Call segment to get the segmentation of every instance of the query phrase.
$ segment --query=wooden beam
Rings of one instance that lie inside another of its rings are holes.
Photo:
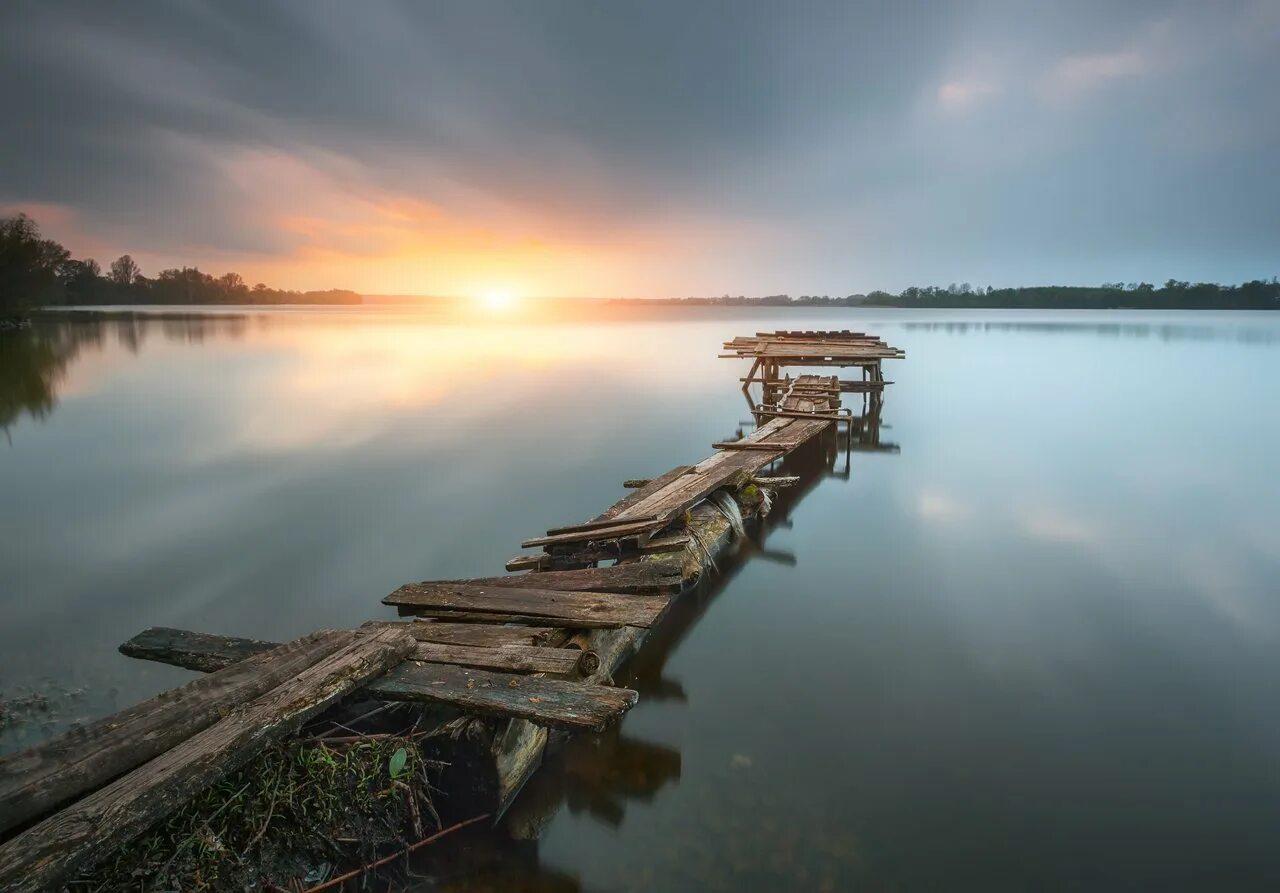
[[[260,696],[304,670],[354,637],[326,630],[252,656],[227,668],[197,679],[34,748],[0,759],[0,833],[40,816],[126,773],[213,724],[231,709]]]
[[[568,675],[577,672],[580,661],[594,659],[598,665],[598,656],[580,649],[543,647],[524,645],[504,645],[496,647],[420,642],[411,655],[412,660],[436,663],[450,664],[520,673],[549,673],[555,675]]]
[[[528,626],[554,628],[571,627],[575,629],[614,628],[625,624],[618,620],[581,618],[574,620],[572,624],[559,617],[509,613],[465,611],[419,606],[397,606],[400,616],[411,616],[419,619],[427,618],[462,624],[520,624]]]
[[[419,619],[413,622],[403,624],[418,642],[434,642],[447,644],[480,646],[493,648],[509,645],[537,645],[546,640],[550,634],[547,628],[534,628],[513,625],[454,623]]]
[[[684,581],[680,561],[664,559],[632,562],[608,567],[542,572],[507,576],[437,581],[452,584],[469,584],[490,587],[529,587],[570,591],[585,591],[627,593],[674,592],[681,590]]]
[[[576,621],[602,621],[647,627],[665,610],[670,598],[663,595],[627,595],[510,587],[486,587],[469,584],[428,583],[404,585],[382,600],[385,604],[401,607],[424,607],[438,610],[477,613],[505,613],[544,617],[560,621],[563,625],[573,627]]]
[[[561,544],[568,544],[582,542],[600,542],[638,535],[658,530],[667,524],[668,520],[650,515],[644,520],[618,522],[596,527],[583,532],[570,532],[548,535],[527,539],[520,544],[522,548],[542,547]]]
[[[612,516],[608,517],[603,516],[594,520],[575,525],[570,525],[547,529],[547,536],[570,533],[583,533],[590,532],[605,528],[617,526],[612,520]],[[641,518],[627,519],[633,523],[653,522],[662,520],[655,515]]]
[[[713,443],[712,448],[723,450],[758,450],[785,453],[794,449],[796,445],[788,443],[771,443],[742,440],[743,441],[721,442]]]
[[[382,681],[379,687],[380,695],[388,699],[446,704],[466,711],[494,716],[526,719],[539,725],[578,731],[600,731],[632,707],[638,699],[637,692],[628,689],[511,674],[447,665],[417,663],[410,660]]]
[[[693,471],[693,466],[682,465],[674,468],[656,478],[643,482],[639,487],[619,500],[594,519],[596,521],[607,521],[617,518],[627,512],[633,506]],[[628,520],[639,520],[629,515],[628,515]]]
[[[202,672],[216,671],[237,660],[241,660],[277,647],[278,643],[238,637],[226,637],[163,627],[150,627],[119,646],[119,651],[127,656],[167,663]],[[228,652],[235,652],[235,658],[228,660]]]
[[[110,850],[120,847],[192,797],[249,760],[273,741],[297,729],[306,720],[405,658],[414,645],[411,636],[391,629],[362,632],[280,686],[152,760],[0,846],[0,889],[17,893],[56,889]]]

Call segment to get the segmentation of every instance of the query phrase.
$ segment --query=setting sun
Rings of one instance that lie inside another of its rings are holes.
[[[483,292],[478,295],[478,303],[484,309],[491,312],[500,312],[509,310],[514,307],[516,300],[512,292],[508,290],[495,289]]]

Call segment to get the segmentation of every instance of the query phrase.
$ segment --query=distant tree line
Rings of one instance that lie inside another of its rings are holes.
[[[12,315],[31,307],[122,304],[282,304],[295,303],[358,304],[363,301],[357,293],[346,290],[300,292],[270,288],[261,283],[249,287],[238,273],[227,273],[217,278],[194,267],[161,270],[153,279],[144,275],[132,257],[126,254],[113,261],[105,275],[94,259],[73,259],[69,251],[54,240],[43,238],[35,221],[23,213],[0,221],[0,316]]]
[[[1008,288],[975,287],[967,283],[943,287],[910,287],[897,294],[881,291],[843,296],[791,295],[696,297],[675,300],[680,303],[740,306],[871,306],[921,308],[1134,309],[1235,309],[1280,310],[1280,280],[1274,277],[1269,280],[1253,280],[1236,286],[1169,280],[1159,287],[1150,283],[1104,283],[1097,287],[1048,286]]]

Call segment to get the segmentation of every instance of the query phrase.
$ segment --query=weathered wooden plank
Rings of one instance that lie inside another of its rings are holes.
[[[306,720],[373,677],[402,661],[414,646],[412,638],[399,630],[367,630],[280,686],[152,760],[0,846],[0,890],[35,891],[56,888],[103,853],[122,845],[205,787],[246,762],[270,742],[298,728]]]
[[[841,421],[848,417],[832,411],[827,413],[808,413],[795,411],[759,409],[755,411],[755,415],[767,417],[780,417],[798,419],[805,419],[831,421]]]
[[[267,642],[248,638],[219,636],[163,627],[150,627],[119,646],[120,652],[131,657],[153,660],[203,672],[210,672],[223,668],[231,663],[277,647],[279,643]],[[172,659],[164,653],[169,650],[173,651]],[[230,652],[236,652],[234,659],[229,659]]]
[[[544,617],[560,620],[564,626],[573,626],[578,621],[604,621],[648,627],[665,609],[670,599],[664,595],[628,595],[612,593],[577,592],[551,589],[508,587],[489,587],[472,584],[458,584],[425,582],[405,585],[383,599],[385,604],[401,607],[424,607],[440,610],[479,613],[493,612]]]
[[[453,623],[428,619],[416,618],[408,621],[373,620],[365,622],[360,628],[386,627],[402,629],[419,641],[493,648],[508,645],[545,645],[555,638],[553,628],[536,628],[490,623],[485,624]]]
[[[609,518],[598,518],[593,520],[574,525],[567,525],[548,529],[546,535],[550,536],[567,533],[584,533],[596,531],[602,528],[611,528],[617,524]],[[633,522],[637,523],[662,520],[654,516],[644,518],[629,519]]]
[[[227,711],[262,695],[352,640],[354,634],[326,631],[251,656],[237,663],[26,751],[0,759],[0,831],[6,831],[39,816],[139,766],[216,722]]]
[[[682,477],[694,471],[692,466],[682,465],[672,469],[656,478],[646,481],[631,493],[619,500],[594,519],[598,521],[605,521],[617,518],[625,513],[635,505]]]
[[[548,628],[493,624],[454,623],[421,619],[405,625],[417,641],[424,642],[435,642],[448,644],[481,646],[493,648],[508,645],[536,645],[546,640],[550,634]]]
[[[656,514],[671,517],[677,515],[729,481],[742,470],[741,460],[718,452],[698,464],[692,473],[679,477],[669,484],[633,505],[617,519],[622,520],[633,515],[647,515]],[[766,439],[781,432],[792,424],[791,420],[779,419],[770,421],[753,432],[752,439]]]
[[[390,700],[419,701],[446,704],[468,711],[487,715],[525,719],[540,725],[571,730],[600,731],[632,707],[638,699],[637,692],[628,689],[495,672],[464,667],[408,661],[379,681],[379,694]]]
[[[581,548],[559,551],[555,555],[544,553],[516,556],[505,563],[505,570],[513,572],[517,571],[550,569],[556,561],[571,563],[591,564],[602,561],[612,561],[618,558],[618,551],[607,547],[602,549],[589,548],[584,544]],[[685,549],[689,541],[688,537],[680,534],[651,538],[634,549],[636,555],[654,555],[680,552]]]
[[[624,523],[612,523],[602,526],[592,527],[584,531],[573,531],[537,537],[526,540],[521,543],[521,548],[527,548],[588,541],[595,542],[618,539],[650,532],[665,527],[670,520],[649,515],[647,520],[628,520]]]
[[[766,442],[757,442],[742,440],[741,441],[717,442],[712,444],[712,448],[724,450],[753,450],[784,453],[794,449],[794,445],[788,443]]]
[[[753,478],[753,482],[762,487],[773,489],[787,488],[795,486],[800,483],[801,479],[799,476],[789,475],[787,476],[758,476]]]
[[[682,589],[683,581],[680,562],[671,560],[650,560],[633,562],[606,567],[559,571],[551,571],[507,576],[437,581],[452,584],[468,584],[484,586],[521,587],[533,586],[537,588],[576,591],[613,592],[618,593],[673,592]]]
[[[400,616],[409,616],[419,619],[425,618],[461,624],[521,624],[532,627],[561,628],[568,626],[563,619],[557,617],[509,613],[461,611],[420,606],[396,606]],[[576,629],[607,628],[614,628],[621,625],[620,621],[605,619],[583,619],[574,620],[572,627]]]
[[[566,676],[577,671],[581,661],[598,663],[598,656],[580,649],[542,647],[523,645],[507,645],[492,647],[425,642],[419,642],[411,656],[413,660],[436,663],[452,664],[521,673],[547,673]]]

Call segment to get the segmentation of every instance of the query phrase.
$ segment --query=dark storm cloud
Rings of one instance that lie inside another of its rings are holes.
[[[175,255],[226,256],[288,252],[299,240],[264,214],[251,183],[239,182],[227,165],[249,152],[300,159],[348,188],[392,191],[462,213],[492,214],[502,207],[532,208],[581,228],[662,226],[671,218],[754,225],[758,243],[705,249],[695,275],[684,256],[671,257],[670,290],[715,287],[752,291],[850,290],[920,281],[1087,281],[1167,275],[1230,279],[1275,273],[1279,237],[1277,4],[1077,3],[469,3],[47,2],[5,6],[0,61],[6,137],[0,149],[0,201],[65,205],[77,213],[85,230]]]

